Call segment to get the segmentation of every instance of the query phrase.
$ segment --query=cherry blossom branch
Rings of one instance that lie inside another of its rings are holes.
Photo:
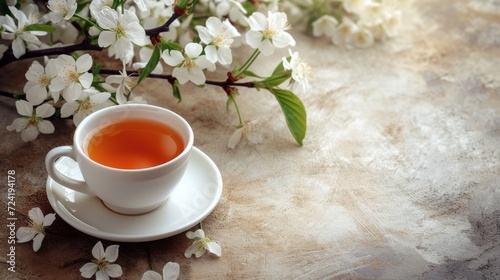
[[[208,80],[204,83],[212,85],[218,86],[226,90],[232,86],[237,86],[241,87],[254,88],[255,86],[253,82],[236,82],[236,78],[233,78],[232,72],[228,72],[228,79],[224,81],[216,81]],[[151,74],[147,77],[152,78],[171,80],[175,78],[172,75],[168,74],[169,75],[161,74]],[[111,75],[120,75],[120,72],[118,70],[106,69],[101,69],[98,74]],[[141,72],[137,71],[132,71],[127,73],[131,76],[139,76]]]

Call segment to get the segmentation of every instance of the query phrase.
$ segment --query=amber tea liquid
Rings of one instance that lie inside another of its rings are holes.
[[[129,119],[122,121],[110,124],[97,131],[90,139],[88,145],[87,152],[90,158],[99,163],[110,167],[124,169],[138,169],[156,166],[172,160],[182,152],[184,148],[184,144],[182,138],[179,133],[168,125],[153,120],[145,119]]]

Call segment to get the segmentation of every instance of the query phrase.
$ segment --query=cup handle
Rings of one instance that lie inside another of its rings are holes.
[[[88,186],[85,181],[80,181],[69,177],[61,173],[55,166],[55,162],[59,157],[66,156],[72,159],[76,162],[76,156],[74,150],[72,146],[62,146],[51,149],[53,150],[49,151],[45,158],[45,165],[49,175],[53,180],[63,186],[73,190],[79,192],[89,195],[95,196]]]

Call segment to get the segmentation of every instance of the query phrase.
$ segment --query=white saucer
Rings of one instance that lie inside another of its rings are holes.
[[[194,226],[208,216],[216,206],[222,194],[222,178],[219,170],[212,160],[200,150],[194,147],[185,174],[179,185],[164,204],[151,212],[141,215],[131,216],[115,213],[104,206],[100,199],[65,188],[48,177],[46,190],[49,202],[59,217],[78,230],[92,236],[107,240],[125,242],[141,242],[161,239],[178,234]],[[64,156],[56,162],[56,167],[63,173],[73,178],[82,180],[82,176],[76,162]]]

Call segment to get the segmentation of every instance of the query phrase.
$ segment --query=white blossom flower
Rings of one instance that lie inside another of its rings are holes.
[[[351,13],[359,14],[362,13],[368,3],[366,2],[369,0],[343,0],[343,3],[342,3],[345,10]]]
[[[215,0],[216,10],[216,15],[220,18],[224,18],[222,17],[228,16],[231,21],[245,26],[248,24],[246,15],[247,13],[246,9],[244,8],[242,4],[245,0]]]
[[[9,9],[14,17],[17,21],[17,24],[11,16],[7,14],[3,18],[2,23],[2,27],[1,38],[7,40],[12,40],[12,48],[14,56],[18,58],[22,56],[26,53],[26,49],[27,45],[39,46],[41,43],[37,36],[43,36],[47,34],[47,32],[41,31],[25,31],[26,27],[32,24],[39,23],[32,21],[37,17],[32,17],[28,18],[24,12],[19,10],[13,6],[9,6]],[[27,8],[30,12],[37,8],[35,8],[30,4]]]
[[[52,22],[57,23],[61,21],[62,19],[66,20],[70,20],[75,13],[77,8],[77,5],[76,0],[49,0],[47,4],[48,9],[51,11],[48,15],[48,16]]]
[[[374,42],[374,38],[372,33],[371,33],[369,29],[365,28],[357,28],[353,34],[352,37],[351,41],[354,46],[358,48],[367,48],[373,46]]]
[[[98,25],[105,30],[100,33],[98,39],[98,45],[101,47],[112,47],[115,53],[115,57],[120,59],[126,63],[130,62],[134,56],[133,43],[139,46],[143,46],[148,43],[144,28],[140,25],[139,20],[135,13],[130,10],[125,10],[121,13],[106,6],[104,6],[102,10],[95,14]]]
[[[116,101],[120,104],[124,104],[128,102],[128,98],[127,98],[131,93],[132,89],[136,84],[136,82],[127,75],[125,64],[123,65],[123,69],[124,70],[120,71],[120,75],[112,75],[108,76],[105,80],[107,84],[118,84],[118,87],[116,89]]]
[[[401,11],[395,11],[391,13],[384,17],[384,20],[382,24],[384,30],[388,37],[393,37],[397,35],[398,34],[398,30],[402,23],[402,15]]]
[[[344,17],[341,24],[336,27],[332,35],[332,42],[337,45],[349,47],[352,47],[352,43],[353,37],[355,33],[358,29],[358,27],[350,18],[346,17]]]
[[[158,273],[154,271],[150,270],[144,273],[141,279],[142,280],[175,280],[179,277],[180,271],[180,267],[178,263],[172,262],[168,262],[163,268],[163,276]]]
[[[117,260],[119,253],[119,245],[112,245],[108,246],[105,251],[101,241],[97,242],[92,250],[92,255],[95,259],[92,260],[92,262],[86,264],[80,268],[81,276],[85,278],[90,278],[96,273],[96,280],[102,280],[109,279],[109,277],[119,277],[123,274],[121,266],[117,264],[111,264]]]
[[[333,16],[329,15],[323,15],[312,23],[313,32],[313,36],[318,37],[325,35],[331,37],[336,27],[339,23],[338,22]]]
[[[149,7],[146,3],[145,1],[147,0],[134,0],[134,2],[137,6],[142,12],[147,12],[149,11]]]
[[[40,133],[47,134],[53,133],[55,129],[52,123],[44,119],[52,116],[55,112],[55,108],[51,104],[45,103],[39,106],[33,111],[33,105],[27,101],[23,100],[19,100],[15,102],[17,112],[23,117],[15,119],[11,125],[7,126],[7,130],[12,131],[21,132],[21,137],[23,141],[27,142],[35,140]]]
[[[293,52],[289,48],[290,57],[291,55],[290,62],[285,56],[282,60],[283,62],[283,66],[285,70],[291,70],[292,72],[291,76],[293,81],[297,82],[301,85],[304,92],[306,92],[310,87],[308,80],[308,76],[311,72],[311,68],[301,59],[298,52]]]
[[[97,14],[101,11],[102,11],[104,7],[108,7],[111,8],[113,4],[113,0],[92,0],[89,6],[89,8],[91,15],[95,19],[97,18]]]
[[[210,238],[206,237],[204,231],[201,229],[199,229],[194,232],[190,231],[185,234],[189,239],[193,239],[194,241],[192,245],[188,247],[184,254],[186,258],[190,258],[194,254],[196,258],[201,257],[207,250],[212,253],[220,257],[221,255],[221,248],[219,244],[211,240]]]
[[[56,91],[63,90],[62,95],[65,100],[69,102],[76,100],[80,95],[83,89],[87,89],[91,86],[93,79],[93,75],[88,72],[92,66],[92,58],[88,53],[81,56],[76,60],[71,56],[62,54],[58,56],[55,63],[56,67],[59,72],[57,77],[52,80],[51,90]]]
[[[47,60],[45,67],[41,65],[38,61],[34,61],[26,73],[25,76],[28,81],[25,85],[23,90],[26,94],[26,98],[31,104],[36,105],[40,104],[48,97],[49,93],[54,101],[59,101],[60,91],[52,90],[52,81],[58,74],[58,70],[55,64],[56,59]]]
[[[254,144],[258,144],[262,143],[263,139],[262,133],[258,130],[256,128],[258,121],[252,120],[254,121],[246,122],[242,125],[237,127],[234,133],[229,137],[228,142],[228,147],[233,150],[238,144],[241,140],[246,138],[250,143]]]
[[[40,248],[43,240],[45,236],[45,227],[50,226],[57,216],[53,213],[44,216],[40,208],[36,207],[27,212],[30,219],[30,227],[21,227],[17,230],[16,235],[19,243],[29,242],[27,241],[33,240],[33,249],[36,253]]]
[[[251,30],[246,33],[246,42],[253,48],[258,49],[266,56],[270,55],[274,53],[274,48],[283,48],[287,46],[294,46],[296,42],[292,36],[286,31],[290,28],[288,24],[286,13],[278,12],[274,13],[269,11],[268,17],[259,12],[254,12],[249,18],[249,23]]]
[[[151,29],[159,26],[165,23],[174,13],[173,6],[168,4],[164,1],[147,1],[146,3],[148,7],[148,11],[144,12],[143,11],[139,11],[138,15],[140,19],[141,25],[146,29]],[[179,26],[180,22],[176,19],[173,23],[175,26]]]
[[[233,38],[241,35],[234,26],[230,23],[228,19],[222,22],[218,17],[209,17],[206,22],[206,26],[195,26],[200,36],[201,41],[207,45],[205,48],[205,52],[207,59],[214,63],[219,62],[224,65],[228,65],[232,63],[232,53],[230,47],[234,40]]]
[[[92,113],[105,107],[111,106],[112,102],[108,100],[112,95],[108,92],[100,92],[93,88],[88,88],[90,89],[83,90],[79,98],[73,101],[69,101],[63,104],[61,108],[61,117],[65,118],[73,115],[73,122],[77,127],[83,119]]]
[[[179,50],[163,50],[162,58],[169,66],[175,66],[172,72],[172,76],[178,79],[180,84],[184,84],[189,81],[190,81],[197,85],[205,84],[206,78],[203,69],[207,69],[211,71],[215,70],[215,65],[207,59],[205,55],[201,55],[203,48],[199,43],[190,43],[186,45],[184,56]]]

